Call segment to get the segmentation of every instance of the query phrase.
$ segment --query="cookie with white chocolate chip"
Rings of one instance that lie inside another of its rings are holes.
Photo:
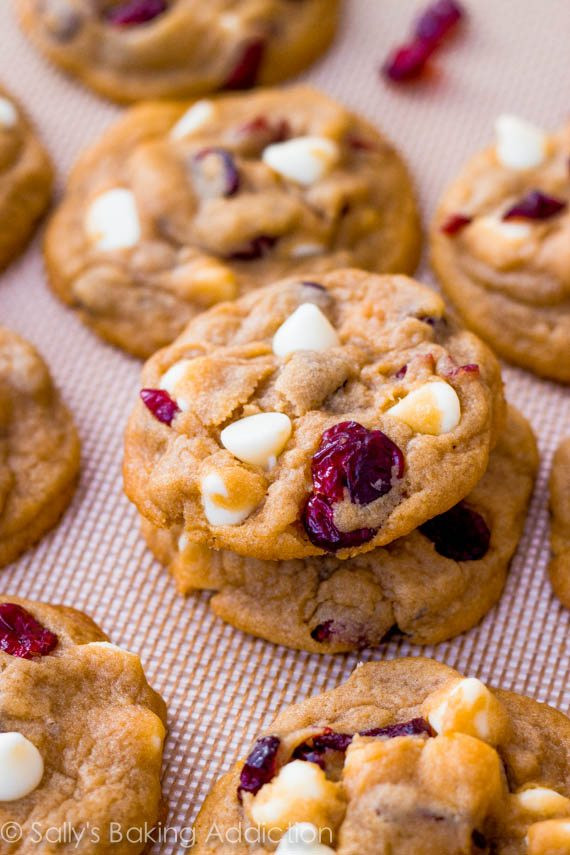
[[[50,200],[53,176],[49,158],[21,105],[0,85],[0,270],[21,253],[28,241],[40,217],[44,212]]]
[[[504,406],[499,366],[489,349],[471,333],[456,329],[445,316],[443,300],[432,290],[404,276],[378,276],[349,268],[307,280],[288,279],[212,309],[193,320],[172,346],[156,354],[144,367],[142,396],[133,412],[126,434],[124,473],[126,492],[144,517],[160,529],[180,526],[191,542],[268,560],[300,558],[334,552],[343,559],[391,542],[462,500],[482,477],[503,422]]]
[[[554,456],[550,478],[551,539],[551,546],[553,555],[548,568],[550,580],[555,594],[566,607],[570,609],[570,436],[559,444]]]
[[[121,102],[129,102],[151,98],[176,98],[197,96],[225,89],[247,89],[257,85],[272,85],[298,73],[328,48],[336,30],[340,0],[211,0],[206,4],[187,0],[58,0],[17,0],[16,6],[23,29],[45,56],[67,72],[108,98]]]
[[[171,571],[182,594],[197,589],[215,590],[210,605],[215,613],[235,627],[273,642],[316,653],[335,653],[374,646],[397,633],[416,644],[436,644],[473,627],[499,599],[508,571],[508,566],[523,530],[538,463],[536,444],[529,423],[510,406],[504,431],[490,457],[486,473],[468,497],[449,511],[432,520],[414,532],[386,546],[345,561],[332,556],[276,562],[247,559],[225,550],[215,551],[189,541],[179,530],[164,531],[143,520],[142,531],[152,551]]]
[[[26,549],[34,544],[55,525],[71,501],[75,490],[79,468],[80,449],[78,435],[71,415],[53,384],[48,368],[36,349],[14,332],[0,326],[0,567],[14,560]]]
[[[104,633],[84,614],[66,606],[56,606],[0,595],[0,825],[4,830],[13,824],[21,832],[16,848],[23,855],[54,850],[48,839],[64,826],[81,837],[70,850],[97,855],[135,855],[145,850],[144,829],[151,829],[162,814],[160,777],[166,717],[165,704],[148,685],[138,656],[109,643]],[[4,853],[12,850],[11,838],[4,837],[0,849]]]
[[[570,153],[570,124],[552,136],[513,116],[502,116],[497,120],[497,144],[478,154],[468,163],[443,196],[432,228],[431,243],[433,265],[444,289],[469,327],[490,343],[501,356],[542,376],[566,383],[570,382],[570,175],[568,168]]]
[[[570,720],[558,711],[524,696],[488,688],[476,678],[465,678],[451,668],[429,659],[413,658],[360,665],[344,685],[284,710],[254,745],[248,757],[220,779],[206,799],[196,824],[196,855],[214,851],[219,855],[241,855],[251,851],[247,841],[255,838],[259,855],[274,851],[280,855],[374,855],[384,851],[396,855],[484,855],[546,855],[570,852]],[[243,829],[239,839],[230,833],[233,828]],[[215,843],[211,831],[215,825],[219,833]]]
[[[53,291],[102,337],[136,356],[147,357],[176,337],[191,318],[208,307],[289,275],[303,275],[350,265],[381,272],[412,272],[417,262],[420,240],[418,218],[410,178],[397,152],[376,129],[335,101],[308,87],[225,96],[191,104],[148,104],[132,109],[82,157],[72,173],[64,199],[49,225],[45,247],[47,269]]]

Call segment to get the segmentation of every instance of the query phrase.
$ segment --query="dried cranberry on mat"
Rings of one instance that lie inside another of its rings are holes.
[[[0,650],[10,655],[25,659],[31,659],[48,655],[58,645],[58,637],[39,623],[27,610],[18,605],[11,603],[0,603]]]
[[[169,426],[170,426],[174,418],[180,411],[179,407],[176,403],[165,390],[144,388],[140,392],[140,396],[143,402],[157,420]]]
[[[420,530],[427,538],[433,542],[436,550],[440,555],[456,561],[462,561],[481,560],[486,554],[490,545],[491,533],[484,519],[479,513],[468,506],[465,502],[461,501],[448,511],[432,519],[420,526]]]
[[[165,12],[168,7],[166,0],[124,0],[126,1],[113,6],[107,11],[106,16],[107,20],[111,23],[118,26],[130,26],[149,22]]]
[[[567,202],[547,195],[538,190],[531,190],[508,210],[503,216],[503,220],[519,219],[542,220],[548,219],[558,214],[567,208]]]
[[[438,0],[425,10],[415,23],[412,36],[409,42],[397,48],[388,59],[382,68],[382,72],[387,79],[396,82],[402,82],[416,78],[421,75],[429,59],[446,37],[464,17],[463,8],[454,0]]]
[[[266,736],[257,740],[252,750],[248,756],[240,774],[240,783],[238,789],[238,795],[241,799],[242,792],[248,792],[254,795],[260,790],[262,786],[272,780],[276,773],[277,754],[280,746],[280,738],[273,736]]]

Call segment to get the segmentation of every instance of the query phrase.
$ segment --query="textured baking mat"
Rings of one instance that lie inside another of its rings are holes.
[[[122,435],[127,415],[137,392],[138,363],[99,341],[50,295],[44,283],[38,238],[24,257],[0,278],[0,319],[39,346],[75,415],[83,442],[82,480],[75,500],[57,530],[1,574],[4,592],[70,604],[91,614],[116,642],[140,653],[150,682],[165,696],[169,710],[170,732],[165,756],[164,791],[169,803],[169,826],[180,829],[189,826],[212,783],[280,707],[331,687],[347,677],[357,662],[357,656],[322,657],[289,651],[236,632],[209,614],[205,593],[183,600],[140,540],[135,512],[122,494],[120,473]],[[389,88],[378,77],[377,68],[390,46],[405,36],[420,0],[347,0],[341,34],[331,53],[305,77],[378,123],[406,154],[418,184],[425,221],[429,219],[439,193],[467,156],[490,139],[494,117],[501,111],[514,111],[550,128],[568,118],[567,81],[570,77],[570,4],[565,0],[464,0],[471,14],[468,26],[441,55],[432,79],[410,87]],[[450,642],[426,649],[393,642],[381,650],[362,652],[361,659],[425,653],[500,686],[527,693],[567,711],[570,699],[569,615],[553,598],[544,572],[548,557],[547,477],[553,451],[559,438],[570,431],[570,391],[512,369],[504,370],[508,397],[531,420],[539,441],[542,465],[524,536],[500,603],[475,630]],[[0,0],[0,79],[26,103],[57,163],[60,183],[80,150],[98,136],[120,111],[62,77],[36,56],[16,28],[10,0]],[[180,851],[180,842],[156,847],[166,854]]]

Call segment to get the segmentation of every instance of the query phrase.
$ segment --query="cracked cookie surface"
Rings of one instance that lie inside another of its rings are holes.
[[[504,358],[543,376],[566,383],[570,382],[570,221],[570,174],[568,170],[570,151],[570,125],[549,136],[513,117],[503,117],[498,121],[498,144],[478,154],[468,163],[443,196],[434,221],[431,237],[432,262],[443,288],[455,305],[467,326],[480,335]]]
[[[550,578],[555,594],[566,607],[570,609],[570,436],[562,441],[555,452],[550,479],[551,537],[551,546],[553,555],[548,568]]]
[[[499,368],[491,352],[471,333],[455,329],[444,316],[443,301],[431,290],[404,276],[377,276],[350,269],[322,275],[307,283],[289,279],[213,309],[194,320],[174,344],[155,355],[144,368],[142,398],[133,411],[126,434],[124,472],[126,492],[144,517],[160,528],[182,527],[190,541],[268,560],[296,558],[335,552],[342,558],[388,543],[459,502],[482,477],[503,422],[504,406]]]
[[[36,350],[16,333],[0,326],[0,566],[9,563],[55,525],[73,497],[79,469],[79,441],[72,417],[54,386],[47,367]]]
[[[80,839],[55,848],[84,853],[117,853],[121,855],[141,853],[145,847],[132,831],[130,843],[126,838],[127,830],[154,826],[161,813],[160,777],[166,716],[163,700],[149,687],[138,656],[109,643],[105,634],[84,614],[66,606],[56,606],[0,595],[0,789],[0,825],[17,822],[23,834],[20,843],[0,842],[0,852],[25,854],[54,852],[48,836],[65,827],[84,832]],[[111,823],[117,823],[124,836],[121,842],[112,842]]]
[[[510,407],[505,428],[491,454],[485,475],[459,507],[465,516],[458,518],[456,510],[444,515],[454,527],[459,522],[459,531],[437,545],[420,530],[365,555],[344,561],[331,557],[275,562],[248,559],[226,551],[214,551],[180,539],[180,531],[163,531],[142,520],[142,531],[152,551],[169,568],[182,594],[198,589],[216,590],[210,604],[215,613],[233,626],[276,643],[317,653],[334,653],[378,645],[388,634],[401,633],[412,643],[434,645],[474,626],[498,600],[505,582],[509,564],[523,530],[538,463],[535,439],[526,420]],[[481,551],[470,520],[483,521]],[[464,551],[460,555],[456,541]]]
[[[51,164],[47,154],[37,137],[34,129],[22,108],[9,92],[0,85],[0,270],[21,253],[28,241],[39,218],[47,207],[51,194],[53,177]]]
[[[193,104],[145,104],[131,110],[78,160],[63,200],[48,226],[45,249],[48,274],[53,291],[103,338],[137,356],[147,357],[176,337],[191,318],[211,306],[288,275],[301,275],[350,265],[381,272],[412,272],[417,262],[420,242],[418,218],[410,177],[396,150],[374,127],[333,100],[307,86],[214,98]]]
[[[250,755],[217,782],[204,804],[196,825],[196,852],[223,855],[277,851],[277,855],[295,852],[295,840],[311,841],[311,832],[321,843],[303,844],[310,855],[370,855],[384,850],[399,855],[496,853],[500,855],[544,855],[548,852],[566,852],[570,838],[570,720],[557,710],[523,696],[489,688],[475,678],[464,678],[450,667],[421,657],[360,665],[346,684],[284,710],[254,745]],[[246,841],[247,835],[258,842],[252,848]],[[232,836],[231,829],[242,829],[241,837]]]
[[[24,31],[49,59],[105,96],[122,103],[154,98],[195,96],[223,89],[245,89],[255,85],[271,85],[296,74],[313,61],[327,48],[335,33],[340,0],[211,0],[207,4],[184,0],[17,0],[17,8]]]

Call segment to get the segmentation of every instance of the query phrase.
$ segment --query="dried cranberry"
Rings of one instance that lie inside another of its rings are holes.
[[[554,216],[566,209],[567,205],[565,201],[547,195],[538,190],[531,190],[514,205],[504,214],[502,219],[506,221],[513,219],[545,220]]]
[[[480,374],[480,369],[479,365],[474,363],[470,363],[455,367],[450,371],[445,373],[450,377],[456,377],[465,374]]]
[[[425,735],[432,737],[435,735],[433,730],[430,725],[425,719],[418,717],[406,722],[390,725],[383,727],[368,729],[360,732],[361,736],[385,738],[394,738],[402,736]]]
[[[0,603],[0,650],[10,655],[29,660],[34,658],[48,655],[58,644],[58,637],[39,623],[29,612],[20,606],[12,603]]]
[[[448,236],[453,236],[472,222],[472,217],[460,214],[455,214],[447,218],[441,227],[441,231]]]
[[[140,391],[140,396],[143,402],[157,420],[165,424],[170,426],[173,420],[180,410],[176,403],[165,390],[145,388]]]
[[[194,155],[192,163],[192,169],[194,184],[198,194],[202,198],[232,197],[240,188],[240,175],[234,159],[231,153],[225,149],[216,147],[209,147],[201,150]]]
[[[236,63],[225,82],[223,88],[233,90],[239,90],[252,88],[257,82],[259,71],[265,52],[265,41],[262,39],[257,39],[249,42],[244,46]]]
[[[250,240],[250,242],[239,248],[228,256],[228,260],[245,261],[257,260],[266,256],[276,243],[279,238],[266,235],[260,235]]]
[[[291,133],[291,129],[289,123],[286,119],[270,120],[263,116],[258,116],[253,119],[245,123],[238,128],[237,133],[238,138],[250,141],[255,144],[256,149],[260,149],[270,144],[284,141],[288,139]]]
[[[273,736],[266,736],[257,740],[240,773],[240,783],[238,789],[238,796],[241,800],[242,792],[248,792],[254,795],[260,790],[262,786],[272,780],[276,773],[277,754],[280,746],[280,738]]]
[[[491,533],[484,519],[479,513],[468,506],[465,502],[461,501],[448,511],[432,519],[420,526],[420,530],[427,538],[433,542],[436,550],[442,556],[457,561],[481,560],[486,554],[490,544]]]
[[[408,369],[408,365],[404,364],[394,375],[396,379],[403,379],[406,375]]]
[[[297,746],[293,752],[292,759],[296,759],[315,763],[324,769],[326,765],[326,753],[331,751],[345,753],[353,738],[352,734],[339,733],[334,731],[330,728],[326,728],[323,732],[315,736],[303,743]]]
[[[399,48],[391,55],[383,66],[382,70],[385,77],[395,82],[400,82],[410,80],[419,77],[423,71],[433,49],[429,43],[418,41],[414,41]]]
[[[488,845],[487,840],[484,834],[478,830],[474,829],[471,836],[473,844],[477,849],[486,850]]]
[[[349,147],[356,151],[366,151],[371,152],[377,150],[376,144],[360,136],[349,133],[346,138],[346,141]]]
[[[148,22],[162,14],[167,10],[168,6],[166,0],[126,0],[110,8],[106,15],[107,20],[111,23],[118,26],[130,26]]]
[[[414,30],[415,37],[419,40],[437,45],[460,20],[463,16],[463,9],[453,0],[438,0],[434,4],[427,8],[417,21]]]
[[[310,541],[316,546],[328,551],[336,551],[343,548],[358,546],[370,540],[375,536],[377,530],[368,528],[358,529],[348,532],[341,532],[335,525],[333,519],[334,512],[332,507],[326,499],[317,495],[312,495],[307,503],[303,516],[303,523]]]
[[[365,647],[370,643],[362,625],[357,623],[351,622],[348,623],[331,620],[327,620],[315,627],[311,632],[311,637],[316,641],[320,643],[325,643],[333,638],[338,642],[349,644],[360,649]]]

